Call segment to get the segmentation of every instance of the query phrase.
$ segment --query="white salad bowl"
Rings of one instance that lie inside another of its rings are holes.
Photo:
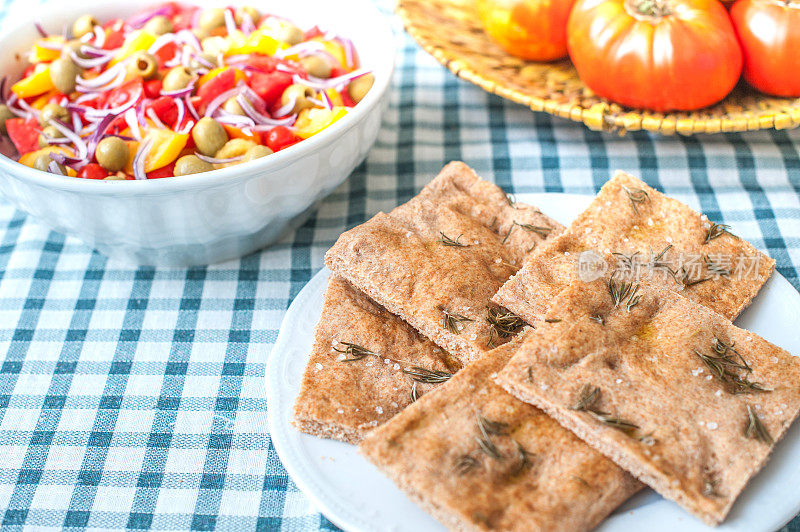
[[[104,254],[139,264],[174,266],[206,264],[239,257],[275,242],[287,229],[300,223],[322,198],[334,190],[362,161],[375,140],[388,99],[388,89],[394,66],[395,37],[387,20],[366,0],[351,0],[346,6],[327,0],[305,0],[296,2],[216,0],[195,0],[190,3],[202,6],[254,4],[263,12],[287,17],[304,29],[316,25],[352,40],[364,66],[375,74],[375,83],[366,97],[344,117],[315,136],[265,158],[202,174],[143,181],[109,181],[80,179],[41,172],[22,165],[7,157],[13,149],[6,141],[0,150],[0,193],[19,208],[52,229],[76,237]],[[90,13],[102,20],[129,16],[155,2],[83,1],[50,3],[34,13],[8,15],[0,37],[0,71],[11,80],[17,79],[27,63],[22,55],[38,35],[34,23],[38,21],[49,32],[58,33],[80,15]]]

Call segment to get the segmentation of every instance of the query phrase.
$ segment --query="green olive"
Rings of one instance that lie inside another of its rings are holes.
[[[244,20],[244,16],[248,15],[254,25],[258,25],[258,23],[261,17],[261,14],[258,9],[253,6],[244,6],[237,9],[235,13],[235,21],[238,26],[241,26]]]
[[[104,168],[112,172],[116,172],[122,170],[128,163],[130,156],[130,152],[126,143],[118,137],[110,136],[101,140],[97,145],[95,155],[99,164]]]
[[[62,57],[53,61],[50,65],[49,71],[51,80],[56,89],[63,94],[70,94],[75,90],[77,82],[76,80],[80,73],[78,66],[73,62],[71,58],[66,57]]]
[[[287,105],[293,100],[296,102],[289,114],[295,114],[305,109],[314,107],[314,104],[307,99],[316,96],[315,90],[305,86],[297,84],[294,84],[285,89],[281,97],[281,106]]]
[[[16,115],[14,115],[6,104],[0,104],[0,134],[6,135],[7,133],[6,121],[13,118],[16,118]]]
[[[174,176],[181,176],[206,172],[214,170],[213,165],[201,159],[195,155],[187,155],[178,159],[174,168]]]
[[[238,115],[245,115],[245,113],[241,106],[235,97],[229,99],[223,104],[222,109],[231,114]]]
[[[269,147],[262,145],[256,145],[248,150],[244,155],[243,162],[251,161],[275,153]]]
[[[158,64],[156,58],[152,55],[145,51],[138,51],[132,57],[128,69],[131,74],[146,79],[150,79],[158,74]]]
[[[273,37],[290,45],[298,44],[304,40],[304,32],[296,26],[292,25],[284,25],[271,32]]]
[[[38,143],[41,149],[49,145],[50,145],[50,139],[54,139],[63,138],[64,134],[58,129],[53,126],[45,126],[42,130],[38,138]]]
[[[162,15],[157,15],[149,20],[142,29],[147,32],[156,35],[162,35],[173,32],[174,27],[170,19]]]
[[[61,120],[65,122],[70,119],[70,114],[68,110],[60,105],[55,103],[47,103],[42,109],[40,113],[39,120],[42,125],[46,125],[53,119]]]
[[[183,66],[179,66],[173,68],[167,72],[162,81],[162,87],[164,91],[177,91],[185,88],[189,86],[195,77],[192,72]]]
[[[94,27],[100,25],[92,15],[87,14],[78,18],[74,23],[72,28],[73,38],[79,38],[89,33],[94,31]]]
[[[308,74],[314,77],[328,79],[331,75],[331,67],[327,60],[315,55],[309,55],[298,60]]]
[[[192,136],[198,151],[204,155],[213,157],[225,144],[228,140],[228,134],[222,125],[211,117],[202,117],[192,129]]]
[[[197,39],[201,41],[206,38],[210,35],[210,30],[207,30],[203,28],[196,27],[191,29],[191,31],[197,38]]]
[[[222,8],[211,8],[203,11],[198,21],[198,27],[204,30],[209,31],[225,25],[225,10]]]
[[[245,155],[247,151],[257,145],[256,143],[250,140],[239,138],[232,138],[213,156],[218,159],[226,159],[243,156]]]
[[[34,161],[33,166],[35,169],[46,172],[50,172],[49,168],[51,163],[54,162],[49,153],[43,153],[38,155]],[[57,162],[56,165],[60,170],[62,174],[66,175],[67,172],[65,167]]]
[[[79,40],[75,39],[67,42],[62,49],[62,57],[71,57],[69,52],[72,51],[80,58],[85,59],[89,57],[81,51],[81,47],[85,44]]]
[[[196,57],[191,60],[189,65],[192,70],[196,70],[203,69],[207,70],[210,68],[216,68],[218,65],[218,59],[215,55],[208,53],[203,52],[199,54],[199,58],[203,60],[201,61]],[[207,66],[210,64],[212,67]]]
[[[352,100],[357,103],[361,101],[367,94],[372,87],[375,79],[373,74],[369,73],[359,77],[350,82],[348,89],[349,94]]]

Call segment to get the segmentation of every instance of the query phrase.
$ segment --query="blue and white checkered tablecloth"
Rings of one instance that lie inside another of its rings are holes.
[[[268,434],[263,374],[267,357],[288,304],[323,263],[323,254],[341,232],[412,197],[448,160],[461,159],[511,192],[595,192],[617,167],[634,173],[670,195],[697,202],[713,221],[735,222],[739,233],[775,258],[780,272],[800,288],[800,130],[669,138],[639,133],[621,137],[589,131],[582,126],[525,110],[455,78],[405,36],[388,109],[377,143],[367,159],[306,224],[271,248],[238,261],[184,270],[139,268],[106,259],[79,242],[50,231],[0,199],[0,517],[4,528],[102,528],[310,530],[335,528],[301,494],[281,466]],[[785,530],[800,532],[800,517]]]

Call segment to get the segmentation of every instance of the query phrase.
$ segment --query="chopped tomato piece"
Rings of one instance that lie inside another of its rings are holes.
[[[237,80],[237,69],[229,68],[220,72],[212,78],[207,81],[197,89],[197,95],[199,98],[200,107],[196,109],[201,112],[201,107],[203,109],[215,98],[221,94],[235,87]]]
[[[175,162],[173,162],[168,165],[153,171],[146,173],[147,179],[157,179],[170,177],[174,177],[174,172]]]
[[[245,62],[245,65],[250,68],[263,73],[270,73],[274,71],[277,65],[281,63],[281,61],[274,57],[262,55],[254,52]]]
[[[141,77],[127,82],[112,90],[109,94],[106,100],[106,104],[111,108],[120,106],[129,102],[134,98],[138,100],[142,98],[144,92]]]
[[[149,98],[158,98],[162,89],[163,85],[161,80],[157,79],[145,81],[143,87],[145,96]]]
[[[21,118],[13,118],[6,121],[6,126],[8,135],[20,155],[35,151],[40,148],[38,141],[39,136],[42,130],[37,121],[33,119],[26,120]]]
[[[169,42],[156,51],[154,55],[157,59],[160,66],[162,67],[169,61],[174,58],[179,49],[177,44],[174,42]]]
[[[161,122],[173,129],[176,124],[178,116],[178,107],[173,98],[166,96],[161,96],[149,104],[148,108],[152,109]]]
[[[93,179],[104,179],[109,176],[109,172],[99,164],[95,163],[90,163],[85,166],[78,172],[77,176],[78,178]]]
[[[304,39],[306,41],[314,38],[321,37],[324,35],[324,31],[323,33],[318,26],[314,26],[314,27],[305,32]]]
[[[288,73],[277,71],[267,74],[259,72],[251,72],[249,74],[248,86],[263,99],[267,107],[273,107],[279,100],[284,90],[292,84],[292,76]]]
[[[285,148],[294,144],[300,140],[285,126],[276,126],[267,132],[265,144],[275,152]]]
[[[112,50],[121,47],[125,41],[124,25],[122,20],[116,19],[111,21],[104,26],[106,30],[106,37],[102,48],[106,50]]]

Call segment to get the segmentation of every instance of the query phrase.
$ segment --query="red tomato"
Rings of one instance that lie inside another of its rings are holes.
[[[173,98],[166,96],[162,96],[152,101],[148,106],[148,108],[153,110],[157,117],[167,126],[173,128],[176,124],[178,116],[178,107]]]
[[[718,0],[672,0],[668,3],[662,0],[577,0],[568,23],[568,44],[570,56],[582,81],[598,95],[628,107],[649,109],[654,111],[693,110],[709,106],[723,99],[735,86],[741,74],[742,53],[727,11]]]
[[[222,93],[234,88],[236,84],[236,73],[234,69],[230,68],[220,73],[208,81],[197,89],[197,95],[200,99],[200,106],[204,107]]]
[[[171,17],[174,29],[176,32],[183,29],[192,29],[192,23],[195,14],[200,8],[196,6],[186,6],[175,3],[171,3],[177,5],[175,12]]]
[[[159,49],[154,53],[159,65],[162,67],[169,61],[174,58],[178,50],[178,46],[175,42],[171,42],[166,44]]]
[[[347,73],[344,69],[339,66],[335,65],[331,67],[330,78],[335,78],[343,75]]]
[[[39,136],[42,130],[36,119],[26,120],[22,118],[13,118],[6,121],[7,134],[21,156],[22,155],[40,149],[38,141]]]
[[[248,85],[265,101],[267,107],[272,107],[277,103],[285,89],[292,84],[292,76],[288,73],[277,71],[267,74],[249,71]]]
[[[168,165],[159,169],[150,172],[146,174],[147,179],[157,179],[169,177],[174,177],[174,172],[175,162],[173,162]]]
[[[298,142],[299,140],[286,126],[276,126],[270,130],[266,135],[266,145],[275,152],[279,151]]]
[[[157,79],[145,81],[143,86],[144,94],[146,97],[154,99],[160,97],[160,93],[162,89],[162,84],[161,80]]]
[[[144,92],[141,77],[127,82],[114,89],[109,93],[105,103],[110,108],[117,107],[127,103],[135,98],[137,101],[142,98]]]
[[[85,166],[78,172],[77,177],[81,178],[90,179],[105,179],[110,174],[107,170],[100,165],[95,163],[90,163]]]
[[[488,35],[510,54],[527,60],[548,61],[559,59],[567,56],[567,23],[574,0],[478,0],[477,5],[478,14]]]
[[[307,41],[311,39],[316,37],[320,37],[324,35],[324,32],[321,31],[318,26],[314,26],[314,27],[306,31],[304,35],[304,40]]]
[[[112,50],[121,47],[125,40],[124,25],[123,21],[116,19],[114,19],[103,26],[107,30],[105,41],[102,48],[106,50]]]
[[[250,55],[248,59],[245,61],[245,65],[262,73],[270,73],[274,71],[276,67],[281,61],[273,57],[256,54],[255,53]]]
[[[731,17],[741,42],[744,54],[744,77],[749,83],[762,92],[784,97],[800,97],[800,4],[775,0],[738,0],[731,9]]]

